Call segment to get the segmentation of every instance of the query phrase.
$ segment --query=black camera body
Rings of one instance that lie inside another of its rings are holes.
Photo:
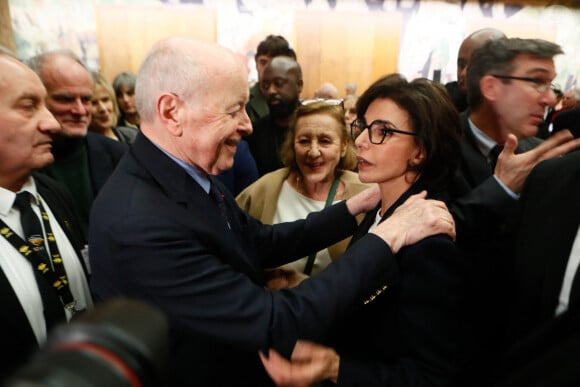
[[[125,387],[144,387],[163,386],[169,350],[169,326],[167,318],[161,311],[140,301],[121,298],[99,304],[94,310],[79,314],[68,324],[59,326],[50,333],[47,342],[28,364],[17,371],[4,385],[10,387],[56,386],[61,387]]]

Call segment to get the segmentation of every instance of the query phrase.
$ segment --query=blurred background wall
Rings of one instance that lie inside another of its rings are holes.
[[[567,54],[556,58],[558,76],[555,81],[565,90],[580,85],[580,1],[505,1],[358,0],[74,0],[0,0],[0,43],[14,50],[23,59],[44,51],[57,48],[69,48],[76,52],[91,69],[100,70],[110,81],[121,71],[137,71],[144,56],[153,42],[163,37],[177,34],[219,43],[232,49],[247,63],[249,83],[257,80],[253,58],[257,44],[268,34],[281,34],[289,40],[303,68],[305,85],[302,97],[309,97],[322,82],[332,82],[343,92],[346,84],[353,81],[360,92],[379,76],[398,71],[410,79],[421,76],[444,82],[455,80],[457,51],[463,38],[474,30],[485,27],[496,27],[511,37],[542,38],[561,44]]]

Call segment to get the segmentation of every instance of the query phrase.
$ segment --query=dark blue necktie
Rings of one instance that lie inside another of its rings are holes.
[[[213,180],[210,180],[211,183],[210,188],[210,196],[214,201],[217,205],[220,211],[221,215],[231,229],[230,225],[229,218],[227,214],[227,210],[224,199],[224,195],[219,189]]]

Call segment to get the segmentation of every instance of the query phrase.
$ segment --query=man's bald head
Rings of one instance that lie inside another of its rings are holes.
[[[502,31],[492,28],[486,28],[475,31],[465,38],[459,49],[457,60],[457,74],[458,86],[463,93],[467,93],[467,87],[465,79],[466,77],[466,70],[468,65],[471,60],[472,53],[474,49],[486,41],[496,39],[506,38],[506,35]]]
[[[198,41],[183,37],[170,37],[159,41],[153,45],[146,57],[138,73],[135,90],[137,107],[142,122],[151,122],[155,119],[157,97],[162,93],[174,93],[184,100],[192,102],[203,100],[204,96],[216,90],[212,80],[223,78],[240,69],[242,65],[234,53],[224,47],[211,43]]]
[[[299,97],[303,87],[302,73],[300,65],[294,59],[287,57],[280,56],[272,59],[269,64],[265,68],[260,86],[261,92],[265,97],[269,107],[270,115],[276,119],[287,120],[299,104]]]
[[[319,88],[315,91],[314,96],[315,98],[332,99],[337,99],[340,97],[339,92],[336,86],[333,84],[329,82],[324,82],[326,83],[321,84]]]
[[[301,67],[296,60],[290,57],[284,56],[279,56],[272,59],[266,68],[278,73],[284,73],[293,75],[296,79],[302,82],[302,72]]]

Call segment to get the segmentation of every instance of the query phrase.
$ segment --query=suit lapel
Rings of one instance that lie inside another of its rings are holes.
[[[219,250],[216,254],[226,263],[249,276],[257,283],[261,284],[262,270],[258,263],[249,258],[240,241],[241,227],[239,220],[239,209],[230,193],[220,184],[220,188],[224,194],[227,208],[231,215],[231,223],[232,229],[230,230],[223,218],[217,205],[196,181],[180,166],[168,157],[143,135],[139,134],[130,151],[151,174],[168,197],[168,198],[186,209],[184,213],[185,222],[196,219],[215,236]]]
[[[532,190],[526,192],[525,210],[520,225],[517,250],[518,254],[516,264],[518,278],[525,282],[517,297],[529,297],[535,293],[540,298],[535,300],[539,312],[544,319],[552,318],[557,304],[565,271],[580,219],[580,202],[577,196],[580,191],[580,167],[568,179],[562,179],[562,175],[558,173],[560,161],[554,159],[550,169],[546,169]]]
[[[461,151],[463,176],[468,180],[470,186],[473,187],[478,185],[492,175],[486,158],[479,150],[476,139],[469,125],[467,112],[461,113],[461,120],[463,133],[463,137],[460,142]]]

